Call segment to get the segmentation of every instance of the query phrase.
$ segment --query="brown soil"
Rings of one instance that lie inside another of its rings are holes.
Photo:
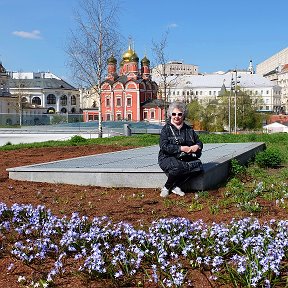
[[[209,203],[203,202],[204,206],[202,210],[187,209],[192,203],[196,193],[189,193],[183,198],[173,194],[164,199],[160,197],[158,189],[112,188],[58,184],[38,183],[10,180],[8,176],[7,168],[33,164],[89,155],[124,149],[110,146],[91,145],[83,146],[25,149],[9,151],[0,151],[0,200],[8,205],[15,203],[22,203],[36,205],[43,204],[55,214],[61,216],[65,215],[70,216],[72,212],[78,212],[82,215],[86,215],[92,217],[106,215],[115,222],[124,221],[131,223],[136,226],[140,224],[148,225],[154,220],[166,217],[183,217],[193,220],[203,219],[206,223],[219,222],[227,222],[234,218],[249,216],[233,207],[228,211],[221,211],[213,216],[209,209]],[[4,272],[0,274],[0,287],[23,287],[16,281],[19,275],[33,274],[34,272],[20,263],[12,272]],[[88,284],[72,276],[61,280],[56,287],[114,287],[109,283],[94,281]],[[256,216],[262,220],[286,218],[285,212],[272,205],[263,202],[264,211]],[[195,287],[216,287],[211,285],[203,273],[195,271],[193,276]],[[209,192],[214,197],[209,199],[210,204],[223,196],[223,187]],[[0,271],[7,271],[7,266],[9,262],[9,256],[0,257]]]

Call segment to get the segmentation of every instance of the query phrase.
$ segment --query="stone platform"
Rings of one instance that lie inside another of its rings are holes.
[[[128,150],[69,159],[33,165],[11,168],[7,169],[10,179],[38,182],[59,183],[108,187],[158,188],[162,187],[167,177],[159,167],[157,161],[157,157],[159,149],[158,145],[148,147],[132,149]],[[265,149],[265,144],[261,142],[251,142],[247,143],[233,143],[205,144],[201,159],[204,166],[204,172],[194,177],[185,185],[184,190],[196,190],[201,191],[215,188],[226,180],[229,173],[230,161],[234,158],[243,164],[247,163],[256,153]]]

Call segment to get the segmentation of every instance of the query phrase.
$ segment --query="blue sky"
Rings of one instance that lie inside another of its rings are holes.
[[[206,73],[237,68],[241,69],[248,68],[250,58],[255,66],[259,63],[288,46],[287,20],[288,0],[271,1],[265,0],[243,0],[239,1],[217,0],[180,0],[176,1],[168,0],[138,0],[134,1],[120,0],[119,23],[119,30],[124,37],[133,39],[135,49],[140,59],[145,55],[152,60],[152,40],[159,41],[166,30],[170,29],[166,54],[170,60],[183,60],[185,63],[199,65],[200,72]],[[77,9],[78,0],[0,0],[1,23],[0,28],[0,59],[7,70],[12,71],[50,71],[69,82],[73,81],[70,77],[69,69],[66,65],[67,57],[64,48],[68,38],[70,29],[73,29],[74,22],[73,9]]]

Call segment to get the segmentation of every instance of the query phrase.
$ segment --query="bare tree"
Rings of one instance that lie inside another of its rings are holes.
[[[168,61],[166,57],[165,50],[167,47],[167,40],[169,32],[169,30],[167,30],[163,35],[161,40],[158,42],[152,41],[152,49],[155,55],[155,59],[156,63],[155,69],[156,69],[158,74],[159,74],[161,83],[159,83],[161,88],[163,88],[164,99],[164,103],[165,119],[166,121],[167,115],[167,86],[167,80],[166,65],[167,61]]]
[[[16,76],[12,81],[13,81],[13,87],[9,90],[13,90],[12,98],[13,100],[10,104],[11,106],[19,116],[19,125],[22,126],[23,122],[23,112],[25,108],[28,108],[29,104],[28,99],[30,95],[27,91],[28,87],[31,85],[30,80],[26,79],[24,79],[23,72],[19,71]]]
[[[158,42],[154,42],[156,41],[152,40],[152,51],[153,49],[156,64],[154,68],[159,76],[160,76],[160,80],[159,87],[161,90],[161,94],[163,90],[164,101],[165,121],[167,118],[167,108],[168,110],[167,104],[169,99],[168,98],[168,94],[170,91],[170,89],[173,85],[173,83],[177,77],[174,77],[168,81],[169,77],[168,73],[167,72],[167,67],[168,59],[166,53],[166,49],[168,44],[168,40],[169,30],[166,30],[166,31],[162,36],[161,40]]]
[[[117,26],[116,24],[118,7],[117,3],[112,0],[79,0],[79,10],[75,11],[75,19],[77,24],[77,28],[75,31],[71,31],[71,37],[66,51],[69,56],[69,65],[72,69],[74,78],[81,87],[85,86],[94,91],[96,90],[99,98],[99,116],[98,135],[101,139],[103,135],[101,100],[101,84],[106,73],[107,65],[107,59],[112,55],[118,55],[119,51],[120,35],[116,30]]]

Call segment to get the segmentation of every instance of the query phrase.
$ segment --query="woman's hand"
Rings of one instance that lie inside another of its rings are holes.
[[[181,146],[181,152],[184,152],[190,154],[188,153],[193,153],[197,152],[200,148],[198,145],[195,145],[191,146]]]
[[[191,147],[189,146],[181,146],[180,148],[181,152],[190,153],[191,153],[190,150]]]
[[[187,153],[194,153],[196,152],[201,148],[197,145],[192,145],[194,146],[190,146],[190,152]]]

